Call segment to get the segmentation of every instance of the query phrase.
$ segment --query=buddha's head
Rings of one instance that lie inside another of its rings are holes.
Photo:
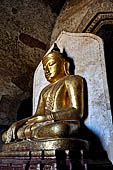
[[[59,52],[59,49],[57,49],[58,47],[56,49],[56,43],[55,46],[51,52],[43,58],[42,62],[43,64],[43,68],[45,72],[45,76],[48,81],[52,83],[53,83],[59,80],[65,76],[69,75],[69,62],[67,62],[63,56],[63,54]]]

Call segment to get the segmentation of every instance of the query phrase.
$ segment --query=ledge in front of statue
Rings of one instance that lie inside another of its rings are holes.
[[[93,169],[97,170],[101,168],[104,170],[106,169],[108,170],[112,170],[113,167],[107,158],[106,153],[105,151],[91,151],[90,148],[90,144],[91,143],[86,140],[81,139],[77,138],[64,138],[60,139],[48,139],[44,140],[44,139],[39,140],[35,139],[24,141],[13,142],[9,144],[4,144],[3,147],[2,151],[0,154],[0,170],[11,170],[9,169],[18,170],[63,170],[61,169],[70,170],[76,170],[74,169],[81,170],[93,170]]]

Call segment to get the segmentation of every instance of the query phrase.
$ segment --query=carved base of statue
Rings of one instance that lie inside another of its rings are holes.
[[[75,159],[75,155],[77,155],[76,159],[80,159],[83,150],[87,152],[89,148],[89,144],[88,141],[77,138],[62,138],[36,139],[34,138],[30,140],[24,140],[11,142],[7,144],[4,144],[2,150],[3,152],[0,153],[0,169],[4,170],[4,166],[6,170],[8,170],[9,167],[15,170],[20,170],[20,169],[24,170],[29,169],[35,170],[35,169],[39,170],[43,170],[52,169],[50,170],[64,169],[69,170],[72,165],[71,159]],[[78,166],[82,166],[80,162]],[[71,158],[69,158],[71,153]]]
[[[88,141],[75,138],[56,138],[58,139],[54,139],[36,140],[38,139],[27,140],[15,142],[12,142],[8,144],[4,144],[3,147],[3,152],[0,153],[0,170],[11,170],[9,169],[18,170],[27,170],[25,169],[34,170],[63,170],[61,169],[69,170],[73,169],[86,170],[90,170],[95,169],[95,170],[103,168],[104,168],[105,170],[107,165],[107,170],[112,170],[113,166],[107,158],[106,152],[104,151],[100,151],[96,150],[92,152],[92,151],[89,150],[89,143]]]
[[[53,139],[55,138],[47,139],[38,139],[40,140],[33,138],[35,139],[30,140],[26,140],[15,142],[10,143],[8,144],[4,144],[2,148],[2,151],[29,151],[27,150],[32,151],[37,151],[35,150],[40,151],[38,150],[42,151],[47,150],[47,151],[56,150],[82,150],[80,149],[84,150],[88,150],[89,146],[89,145],[88,141],[79,139],[80,138],[59,138]]]

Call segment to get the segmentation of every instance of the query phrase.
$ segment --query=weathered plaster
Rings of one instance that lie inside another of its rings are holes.
[[[51,38],[51,44],[56,40],[59,34],[63,31],[71,32],[75,33],[80,33],[85,32],[92,33],[96,34],[96,33],[102,25],[107,24],[113,24],[113,1],[107,0],[69,0],[63,9],[60,14],[57,18],[56,23],[55,23]]]

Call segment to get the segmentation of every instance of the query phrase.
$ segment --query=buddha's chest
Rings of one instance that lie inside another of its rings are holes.
[[[53,85],[46,91],[45,95],[44,99],[45,97],[45,101],[46,109],[53,111],[56,111],[64,107],[65,107],[66,95],[67,92],[65,84],[66,83],[60,82],[58,83],[57,83]]]

